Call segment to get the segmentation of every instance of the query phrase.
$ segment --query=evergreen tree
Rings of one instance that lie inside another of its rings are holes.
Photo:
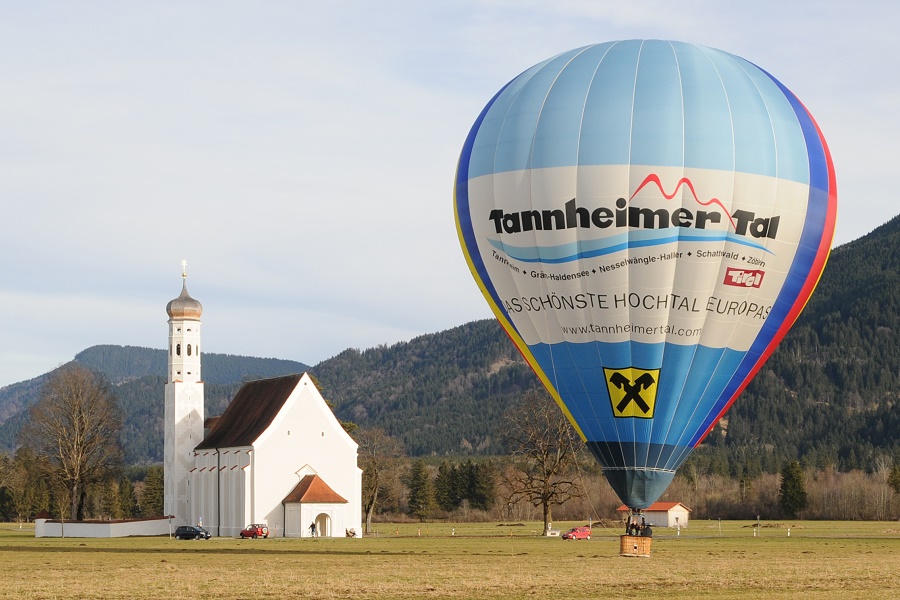
[[[808,499],[805,487],[803,469],[798,461],[793,461],[784,465],[782,472],[782,478],[779,496],[779,503],[785,515],[790,518],[796,518],[799,512],[806,508]]]
[[[16,452],[6,476],[5,484],[10,490],[17,515],[17,520],[24,520],[30,518],[49,505],[49,489],[47,483],[47,478],[45,460],[37,456],[27,447],[22,447]]]
[[[118,490],[117,517],[124,519],[136,517],[138,513],[138,507],[133,484],[127,477],[123,477],[119,483]]]
[[[102,483],[99,487],[98,493],[99,497],[99,507],[100,515],[105,518],[120,518],[118,514],[118,493],[119,485],[113,477]]]
[[[438,469],[434,484],[435,501],[438,507],[442,510],[450,512],[459,507],[459,495],[455,489],[456,479],[459,479],[456,475],[457,470],[455,466],[451,466],[447,461],[442,461]]]
[[[492,463],[486,461],[476,464],[471,471],[471,475],[468,498],[472,507],[479,510],[489,510],[493,505],[495,499],[496,489],[496,473]]]
[[[157,465],[149,467],[140,498],[140,508],[142,516],[149,517],[162,516],[164,511],[164,476],[163,467]]]
[[[887,483],[896,493],[900,493],[900,466],[894,465],[891,470],[888,479]]]
[[[408,499],[408,510],[409,514],[423,520],[429,515],[434,505],[434,491],[431,478],[424,460],[418,459],[413,463],[408,479],[409,494]]]

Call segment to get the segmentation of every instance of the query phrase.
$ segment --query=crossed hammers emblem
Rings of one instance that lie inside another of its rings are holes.
[[[653,376],[648,373],[644,373],[636,379],[633,385],[628,377],[619,372],[614,372],[608,380],[617,388],[625,391],[625,396],[616,407],[617,412],[621,413],[626,409],[631,402],[634,402],[641,411],[646,414],[650,411],[650,407],[641,396],[640,392],[647,389],[655,383]]]

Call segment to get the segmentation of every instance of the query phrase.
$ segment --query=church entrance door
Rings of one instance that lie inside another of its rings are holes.
[[[330,516],[325,513],[320,513],[315,519],[317,536],[324,537],[332,537],[332,524]]]

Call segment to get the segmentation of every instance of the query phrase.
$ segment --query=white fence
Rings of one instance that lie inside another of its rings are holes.
[[[168,517],[160,517],[152,519],[138,519],[115,521],[64,521],[41,519],[35,519],[35,537],[109,538],[116,537],[141,536],[156,536],[167,535],[175,530]]]

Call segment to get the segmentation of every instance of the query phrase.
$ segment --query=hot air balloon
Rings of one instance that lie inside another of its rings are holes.
[[[836,182],[831,156],[817,124],[802,103],[768,72],[733,54],[688,43],[653,40],[630,40],[597,44],[568,51],[532,67],[508,83],[487,104],[467,136],[458,164],[454,202],[459,238],[472,274],[499,321],[600,463],[609,482],[626,506],[638,513],[660,498],[682,463],[719,421],[782,339],[812,294],[829,255],[836,215]]]

